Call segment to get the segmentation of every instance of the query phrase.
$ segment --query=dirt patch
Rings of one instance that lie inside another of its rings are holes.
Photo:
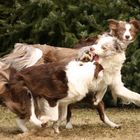
[[[74,109],[73,112],[72,122],[74,126],[74,128],[70,130],[66,130],[64,124],[60,127],[61,133],[56,135],[50,125],[45,128],[39,129],[35,129],[34,127],[29,124],[27,124],[31,131],[29,134],[22,135],[18,129],[15,122],[15,115],[10,112],[10,111],[3,107],[1,107],[0,110],[0,139],[5,140],[20,140],[24,139],[29,140],[121,140],[119,139],[125,140],[123,139],[132,140],[139,140],[140,138],[140,109],[119,109],[115,108],[107,109],[106,112],[110,119],[116,123],[121,124],[123,124],[122,125],[121,129],[113,129],[108,126],[107,126],[101,122],[97,113],[96,110],[86,109]]]

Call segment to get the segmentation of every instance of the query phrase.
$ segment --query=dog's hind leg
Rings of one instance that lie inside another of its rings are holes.
[[[106,85],[103,89],[97,92],[96,91],[95,98],[93,101],[93,104],[96,106],[101,102],[106,92],[107,88]]]
[[[109,119],[105,113],[105,110],[103,101],[101,101],[96,107],[99,114],[101,120],[106,124],[113,128],[119,128],[122,126],[120,125],[119,125],[113,122]]]
[[[56,133],[61,133],[59,131],[59,127],[62,121],[66,120],[67,116],[67,111],[68,105],[66,104],[61,104],[60,102],[59,107],[59,118],[57,122],[53,124],[55,125],[53,127]]]
[[[43,122],[40,121],[37,117],[35,113],[35,110],[34,99],[31,92],[29,90],[31,97],[31,111],[30,122],[34,123],[36,126],[41,127],[42,127],[43,123]]]
[[[140,94],[132,91],[126,88],[123,83],[121,79],[121,74],[119,73],[118,72],[115,76],[114,74],[113,81],[109,86],[113,95],[118,97],[122,99],[122,100],[128,104],[130,103],[134,103],[135,105],[140,106]]]
[[[66,117],[67,120],[66,125],[66,129],[72,129],[73,128],[72,124],[70,120],[72,115],[71,108],[72,105],[68,105],[67,112],[67,119]]]
[[[17,118],[16,121],[18,126],[22,131],[22,132],[26,133],[24,132],[28,132],[28,129],[25,125],[25,120],[23,119]]]

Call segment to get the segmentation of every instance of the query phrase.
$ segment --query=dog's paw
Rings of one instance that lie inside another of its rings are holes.
[[[66,125],[66,129],[73,129],[73,124],[72,126],[71,122],[68,122]]]
[[[38,119],[44,124],[46,124],[49,120],[50,119],[46,116],[42,116]]]
[[[60,132],[59,127],[60,126],[56,123],[53,124],[54,133],[59,134]]]
[[[120,129],[122,126],[123,125],[117,124],[113,127],[116,129]]]
[[[53,133],[60,134],[60,131],[58,127],[53,127],[54,131],[55,132]]]

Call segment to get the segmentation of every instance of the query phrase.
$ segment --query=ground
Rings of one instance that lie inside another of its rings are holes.
[[[59,134],[55,134],[50,126],[46,128],[38,129],[35,130],[30,124],[27,124],[30,129],[33,129],[31,133],[23,136],[18,129],[15,122],[15,115],[10,112],[10,111],[3,107],[0,107],[0,140],[30,140],[121,140],[119,139],[126,140],[139,140],[140,138],[140,109],[133,109],[115,108],[107,109],[106,112],[111,120],[115,122],[115,123],[122,124],[122,127],[119,129],[113,129],[108,126],[107,126],[101,122],[97,113],[96,110],[86,109],[73,109],[73,113],[72,122],[74,124],[74,128],[71,130],[66,130],[62,124],[61,129],[61,133]]]

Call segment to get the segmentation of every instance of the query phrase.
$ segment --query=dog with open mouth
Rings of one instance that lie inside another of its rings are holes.
[[[116,103],[118,97],[122,99],[126,102],[129,103],[131,102],[139,106],[139,101],[136,101],[136,99],[139,95],[134,92],[130,90],[125,87],[122,81],[121,69],[126,58],[125,55],[127,48],[130,43],[135,41],[137,34],[140,28],[140,21],[133,19],[128,22],[126,21],[120,21],[112,19],[108,19],[110,31],[108,34],[108,35],[116,37],[120,42],[124,44],[123,47],[123,52],[118,54],[118,56],[114,57],[114,60],[108,61],[109,60],[107,59],[104,60],[109,62],[107,64],[114,63],[115,67],[110,67],[110,79],[113,79],[109,85],[108,85],[111,90],[111,93],[114,100]],[[78,48],[86,46],[91,46],[97,43],[98,37],[89,37],[85,39],[81,39],[75,46],[75,48]],[[105,122],[104,110],[104,106],[103,102],[100,102],[96,107],[99,113],[100,117],[103,122]],[[71,115],[71,110],[70,112],[71,107],[68,107],[68,112],[66,128],[71,129],[72,127],[72,125],[70,121]],[[104,51],[108,48],[107,47],[103,47]],[[95,48],[96,52],[98,49],[99,48]],[[105,32],[103,35],[106,34]],[[107,66],[108,65],[104,66],[107,67]],[[116,62],[116,66],[115,64]],[[112,73],[111,71],[112,69]],[[135,96],[136,94],[137,96]]]
[[[47,62],[60,61],[62,58],[64,62],[65,60],[70,61],[69,58],[72,59],[76,56],[78,51],[77,50],[62,48],[45,47],[48,45],[30,45],[22,44],[18,44],[16,45],[20,48],[22,45],[23,47],[28,46],[25,48],[32,47],[30,48],[34,47],[39,48],[43,53],[43,57],[41,58],[45,58],[45,62],[49,61]],[[124,42],[126,46],[127,49],[127,45],[134,40],[136,36],[136,33],[140,27],[139,24],[139,22],[135,20],[133,20],[129,22],[118,21],[114,20],[110,20],[109,23],[110,28],[111,32],[108,34],[115,36],[121,40],[123,43],[124,38],[120,37],[121,36],[125,33],[127,25],[126,27],[125,25],[128,24],[132,27],[131,28],[127,28],[127,33],[130,32],[130,29],[131,29],[131,34],[132,38],[125,37],[125,38],[129,38]],[[121,80],[121,76],[120,71],[123,63],[125,59],[125,54],[121,53],[119,57],[115,59],[117,60],[113,62],[119,67],[115,68],[119,71],[115,71],[112,70],[112,74],[113,76],[113,72],[115,72],[115,77],[116,79],[110,84],[109,85],[112,90],[113,94],[124,98],[130,98],[133,100],[128,100],[137,104],[138,105],[140,103],[136,102],[135,97],[135,96],[131,98],[132,97],[128,96],[126,95],[130,95],[131,92],[132,94],[134,93],[124,87],[122,82]],[[102,102],[100,102],[97,107],[98,110],[102,121],[106,123],[106,115],[105,115]],[[7,58],[10,60],[12,60],[12,64],[16,67],[19,67],[16,65],[14,65],[14,62],[10,56],[9,58],[4,57],[3,60],[5,63],[7,60]],[[120,85],[122,90],[129,94],[126,94],[122,95],[120,88]],[[123,34],[119,34],[118,31],[119,30],[124,33]],[[90,43],[93,43],[91,44],[92,46],[95,42],[91,41]],[[27,67],[25,64],[24,67]],[[119,84],[119,86],[118,87],[118,82]],[[62,55],[63,53],[64,55],[64,56]],[[32,60],[33,61],[34,57]],[[21,66],[20,69],[22,68]],[[118,78],[116,77],[119,76]],[[124,28],[125,30],[123,30]],[[40,52],[39,54],[41,54]],[[26,62],[25,60],[24,62]],[[139,97],[138,98],[139,100]]]
[[[85,57],[80,55],[76,59],[71,61],[67,63],[57,62],[39,65],[40,66],[33,66],[22,70],[18,72],[11,70],[10,78],[5,85],[6,90],[4,101],[8,108],[18,116],[17,123],[20,129],[24,132],[28,130],[25,125],[24,121],[29,119],[36,125],[40,127],[44,124],[51,120],[58,121],[54,124],[54,128],[57,133],[59,133],[59,125],[63,119],[66,119],[67,113],[67,106],[72,103],[82,100],[90,91],[92,91],[97,100],[93,103],[98,104],[101,100],[104,95],[107,88],[108,82],[108,75],[110,75],[107,68],[100,64],[99,62],[104,61],[103,57],[110,57],[119,54],[122,46],[116,38],[109,36],[102,36],[94,46],[86,47],[84,53],[86,49],[86,54],[89,53]],[[50,109],[47,111],[50,112],[54,111],[55,115],[53,118],[48,118],[48,115],[42,116],[38,116],[37,112],[40,111],[37,101],[42,100],[46,100],[42,102],[47,102],[45,105],[48,103]],[[108,47],[108,50],[101,54],[93,48],[101,48]],[[106,123],[112,127],[120,127],[119,125],[112,122],[107,119]],[[79,53],[84,52],[82,48]],[[89,55],[88,59],[85,58]],[[1,73],[4,77],[3,73]],[[83,57],[83,59],[80,58]]]

